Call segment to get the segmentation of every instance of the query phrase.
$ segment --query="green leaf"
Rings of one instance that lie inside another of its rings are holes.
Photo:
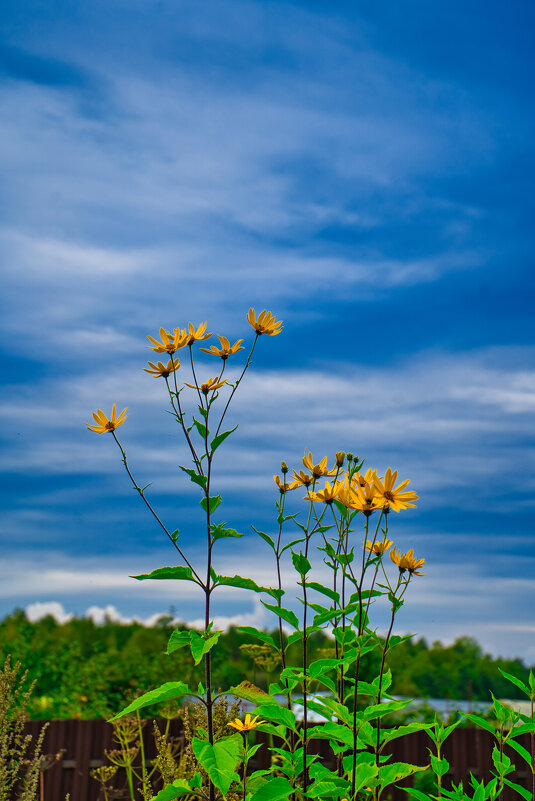
[[[203,497],[200,502],[201,506],[205,512],[209,509],[211,515],[221,503],[222,499],[220,493],[216,496],[210,496],[209,498]]]
[[[334,500],[334,504],[344,519],[347,519],[349,513],[348,508],[343,505],[342,503],[335,499]]]
[[[398,711],[405,708],[411,701],[409,700],[388,702],[377,704],[379,705],[371,705],[365,709],[363,715],[365,720],[370,720],[379,719],[394,711]]]
[[[362,600],[366,600],[370,597],[378,597],[383,595],[384,593],[378,590],[365,590],[360,593],[360,599]],[[349,603],[359,603],[359,593],[356,592],[351,595],[349,599]],[[392,636],[397,636],[396,634]]]
[[[381,729],[381,742],[389,742],[400,737],[414,733],[419,731],[428,730],[432,727],[432,724],[427,724],[415,721],[405,725],[401,725],[389,730]],[[359,686],[360,688],[360,681]]]
[[[535,732],[535,722],[527,718],[527,722],[524,723],[518,726],[514,725],[514,736],[517,737],[523,734]]]
[[[273,612],[291,625],[295,629],[299,629],[299,622],[297,617],[293,611],[284,608],[280,606],[271,605],[266,603],[264,600],[260,602],[268,609]]]
[[[462,718],[460,718],[449,726],[444,728],[441,723],[438,732],[434,736],[432,732],[430,732],[430,735],[434,741],[439,743],[443,743],[462,721]]]
[[[308,667],[308,671],[310,679],[315,679],[335,669],[340,664],[339,660],[332,658],[325,658],[323,659],[318,659],[310,663]]]
[[[206,425],[205,425],[194,418],[193,417],[193,422],[200,436],[204,439],[206,439],[208,432]]]
[[[355,772],[355,791],[360,791],[363,787],[368,786],[378,773],[378,769],[376,765],[370,763],[362,762],[357,764]]]
[[[428,766],[417,766],[406,763],[398,762],[385,765],[379,767],[379,783],[382,788],[416,773],[424,771],[428,769]]]
[[[306,556],[301,553],[297,554],[292,550],[291,552],[293,565],[302,578],[311,570],[311,565],[309,561]]]
[[[265,631],[259,630],[253,627],[243,626],[237,626],[236,630],[243,633],[248,634],[271,646],[276,650],[280,650],[279,646],[271,635]]]
[[[504,783],[513,789],[517,792],[527,801],[532,801],[533,797],[532,793],[526,788],[504,777]]]
[[[494,735],[495,733],[495,729],[489,721],[480,716],[476,715],[472,713],[465,713],[465,718],[469,719],[478,726],[488,731]]]
[[[326,799],[334,797],[338,798],[343,792],[347,792],[349,790],[350,786],[349,782],[336,776],[335,780],[316,780],[308,788],[306,794],[307,798],[315,798],[324,801]]]
[[[204,489],[206,486],[207,481],[207,477],[200,474],[193,470],[180,465],[180,469],[184,471],[190,478],[192,482],[200,486]]]
[[[345,745],[352,748],[353,742],[353,735],[351,729],[334,722],[328,721],[321,725],[313,727],[308,731],[307,735],[309,739],[334,739],[345,744]]]
[[[220,523],[221,524],[211,526],[211,533],[214,541],[218,539],[230,537],[239,538],[244,536],[244,535],[231,528],[226,528],[224,522]]]
[[[155,704],[181,697],[188,695],[196,695],[191,690],[187,684],[181,681],[167,682],[155,689],[148,691],[136,699],[115,716],[111,718],[108,722],[110,722],[139,709]]]
[[[191,568],[184,566],[177,566],[171,567],[169,566],[156,569],[149,574],[143,574],[129,577],[139,580],[153,579],[164,580],[187,580],[199,583],[193,576]]]
[[[280,553],[281,557],[283,553],[294,545],[298,544],[305,541],[305,538],[298,538],[288,543],[281,549]]]
[[[211,650],[217,642],[223,631],[217,631],[213,632],[206,638],[194,631],[190,631],[190,647],[195,666],[199,664],[205,654]]]
[[[210,779],[221,793],[226,794],[233,781],[239,781],[239,777],[235,770],[240,760],[240,753],[242,746],[242,738],[237,732],[236,734],[211,744],[196,737],[192,737],[192,749],[197,760],[207,773]]]
[[[411,797],[417,799],[417,801],[430,801],[430,796],[417,789],[409,787],[404,787],[403,790]]]
[[[179,534],[179,529],[177,529],[172,532],[171,532],[170,536],[173,542],[176,544]]]
[[[408,635],[392,635],[389,640],[387,649],[387,653],[389,651],[398,645],[413,638],[414,637],[413,633]]]
[[[251,798],[250,801],[282,801],[290,796],[294,791],[287,778],[283,777],[277,777],[269,780],[256,791]]]
[[[257,584],[252,579],[236,575],[232,577],[216,575],[214,582],[214,586],[231,586],[253,591],[259,593],[264,592],[272,595],[272,589],[261,586]]]
[[[431,766],[434,773],[438,776],[442,777],[448,772],[449,768],[449,764],[445,756],[440,759],[431,753],[430,758]]]
[[[503,776],[515,769],[511,767],[511,760],[505,753],[501,753],[495,744],[492,753],[492,758],[495,769],[498,775]]]
[[[227,691],[226,690],[225,695],[233,695],[237,697],[251,702],[255,704],[270,705],[280,706],[277,700],[260,688],[248,681],[242,681],[239,685],[232,687]]]
[[[316,582],[305,582],[305,587],[312,589],[328,597],[332,600],[338,603],[340,599],[340,595],[335,591]]]
[[[210,446],[212,454],[226,438],[237,429],[238,426],[236,426],[230,430],[223,432],[219,434],[211,441]]]
[[[340,565],[348,565],[353,561],[354,557],[354,552],[352,548],[347,554],[339,553],[336,558]]]
[[[273,540],[270,536],[263,532],[257,529],[253,526],[251,526],[254,531],[267,543],[268,543],[273,550],[275,550],[275,544]]]
[[[509,681],[524,692],[529,698],[530,694],[530,690],[528,686],[520,679],[513,675],[508,673],[500,668],[498,668],[500,673]]]
[[[184,795],[189,795],[192,791],[192,787],[189,781],[183,778],[177,779],[171,784],[159,791],[157,795],[152,797],[151,801],[170,801]]]
[[[187,630],[176,630],[172,632],[172,633],[168,642],[166,653],[170,654],[179,649],[186,646],[190,644],[191,631]]]
[[[264,718],[270,722],[283,725],[295,731],[297,731],[295,714],[290,710],[277,704],[259,704],[255,710],[255,715],[259,715],[261,719]]]
[[[507,745],[517,752],[528,764],[531,768],[531,755],[526,748],[519,743],[512,739],[507,740]]]
[[[287,649],[289,647],[296,642],[300,641],[302,638],[302,632],[298,630],[290,634],[287,639],[286,645]]]

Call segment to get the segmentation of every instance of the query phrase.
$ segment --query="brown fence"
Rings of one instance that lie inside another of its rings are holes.
[[[102,801],[99,783],[89,775],[91,769],[106,764],[105,750],[114,748],[112,737],[113,730],[111,725],[102,720],[61,720],[50,722],[45,738],[43,750],[44,754],[54,754],[65,748],[64,758],[43,773],[42,801],[64,801],[66,793],[70,793],[71,801]],[[493,739],[490,734],[484,730],[462,728],[455,730],[446,742],[443,751],[453,769],[443,783],[467,781],[471,772],[476,778],[488,780],[491,776]],[[419,765],[426,765],[429,761],[428,747],[432,744],[424,731],[392,741],[393,760]],[[520,769],[509,777],[530,790],[532,778],[528,768],[517,754],[509,752],[513,761]],[[144,737],[147,763],[156,755],[151,724],[144,728]],[[313,740],[311,749],[320,754],[326,763],[332,763],[332,754],[327,744]],[[251,767],[255,769],[268,766],[269,753],[265,746],[259,750]],[[26,724],[28,733],[36,736],[45,721],[31,721]],[[181,721],[172,720],[170,732],[171,736],[182,736]],[[520,796],[507,787],[503,795],[503,801],[518,801]],[[395,789],[391,801],[404,801],[408,797],[401,789]],[[119,779],[115,799],[129,799],[129,794],[121,795]],[[529,738],[526,734],[519,742],[529,750]],[[259,733],[258,738],[265,741],[265,736]]]

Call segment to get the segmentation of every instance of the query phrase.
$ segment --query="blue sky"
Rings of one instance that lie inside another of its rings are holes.
[[[171,562],[173,555],[130,488],[111,438],[88,433],[84,423],[95,408],[130,407],[122,437],[132,464],[169,526],[179,527],[191,553],[202,561],[196,500],[176,468],[187,456],[165,410],[163,386],[142,371],[148,355],[145,336],[167,327],[208,320],[210,330],[235,338],[249,336],[247,308],[271,308],[286,326],[279,337],[261,339],[258,357],[229,417],[241,425],[220,456],[218,482],[224,496],[224,518],[248,535],[218,552],[220,573],[239,569],[268,583],[274,580],[269,559],[249,532],[250,523],[269,530],[275,496],[272,477],[282,459],[297,467],[306,446],[318,457],[350,448],[380,470],[395,466],[421,497],[418,507],[391,522],[395,541],[426,558],[426,577],[415,581],[399,620],[400,629],[447,641],[472,634],[490,651],[535,661],[534,432],[535,392],[533,189],[534,6],[524,2],[455,2],[388,4],[139,1],[78,4],[55,1],[11,3],[4,15],[0,61],[2,117],[0,125],[2,171],[0,243],[3,266],[2,521],[1,526],[0,615],[19,607],[79,614],[114,607],[118,616],[148,618],[173,606],[178,617],[194,622],[201,613],[200,599],[166,582],[137,583],[127,577]],[[271,625],[254,600],[241,591],[220,595],[215,612],[220,619]],[[207,356],[201,369],[214,373]]]

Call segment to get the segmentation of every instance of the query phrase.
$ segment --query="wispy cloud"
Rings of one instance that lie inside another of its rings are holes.
[[[271,483],[281,457],[297,465],[306,445],[321,456],[347,446],[382,471],[389,464],[411,479],[422,500],[417,511],[395,521],[403,543],[413,534],[431,564],[445,564],[444,539],[464,542],[466,564],[477,560],[479,574],[458,569],[455,595],[466,603],[450,631],[471,627],[490,639],[491,615],[465,616],[472,589],[486,573],[499,578],[499,598],[512,617],[520,600],[509,580],[517,575],[530,598],[534,446],[530,433],[535,402],[531,200],[532,159],[525,149],[534,115],[529,92],[533,55],[515,28],[496,29],[486,8],[476,2],[461,21],[448,6],[402,19],[391,11],[310,7],[300,2],[252,4],[240,0],[173,6],[95,4],[71,14],[55,8],[54,27],[34,0],[23,11],[14,5],[7,11],[0,130],[5,202],[0,237],[4,269],[1,349],[6,365],[0,414],[4,423],[2,542],[12,568],[5,568],[4,603],[62,603],[67,610],[91,607],[133,610],[123,563],[125,553],[164,559],[161,542],[139,507],[110,441],[84,429],[92,409],[129,406],[128,424],[122,430],[132,464],[166,519],[180,526],[184,542],[198,542],[196,504],[177,467],[188,459],[185,450],[176,450],[160,384],[142,372],[147,355],[145,335],[167,326],[208,319],[213,331],[242,337],[247,307],[272,308],[285,323],[284,333],[261,350],[228,419],[241,424],[219,460],[220,486],[225,492],[225,514],[249,533],[249,509],[268,526],[274,498]],[[440,581],[433,614],[423,625],[446,632],[450,598]],[[465,48],[458,29],[479,18],[481,37]],[[526,557],[513,565],[498,538],[508,533]],[[258,614],[252,606],[241,610],[231,592],[221,617]],[[155,615],[164,599],[157,587],[143,595]],[[488,52],[493,52],[501,68],[489,73]],[[190,598],[183,601],[192,620],[199,614]],[[506,646],[524,648],[517,630]],[[450,58],[454,37],[464,58]],[[530,63],[520,70],[519,53]]]

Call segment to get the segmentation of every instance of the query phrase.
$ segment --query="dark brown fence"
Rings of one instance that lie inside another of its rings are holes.
[[[43,801],[64,801],[66,793],[70,793],[71,801],[103,801],[98,782],[90,776],[90,769],[106,764],[105,750],[115,748],[112,738],[113,730],[111,725],[102,720],[61,720],[50,722],[45,738],[43,752],[49,755],[65,749],[64,758],[43,773]],[[471,772],[477,779],[487,780],[491,777],[493,739],[490,734],[484,730],[462,728],[454,731],[444,745],[444,754],[453,769],[443,782],[446,787],[451,782],[467,781]],[[432,744],[424,731],[392,741],[393,761],[402,761],[418,765],[426,765],[429,761],[428,747]],[[531,773],[517,754],[509,752],[512,760],[520,769],[508,778],[531,790]],[[143,729],[147,763],[156,755],[152,734],[152,722]],[[332,762],[332,754],[327,744],[314,740],[311,745],[327,764]],[[253,768],[268,767],[269,754],[266,747],[258,750]],[[27,723],[27,731],[36,736],[44,721],[32,721]],[[517,801],[521,797],[511,789],[506,788],[502,801]],[[175,719],[171,724],[170,734],[176,737],[182,734],[181,722]],[[404,801],[408,797],[401,789],[395,789],[391,801]],[[530,746],[528,735],[517,740],[529,750]],[[114,797],[128,799],[129,795],[122,795],[118,792]],[[265,742],[265,736],[259,733],[258,737]],[[122,782],[115,779],[118,789]]]

